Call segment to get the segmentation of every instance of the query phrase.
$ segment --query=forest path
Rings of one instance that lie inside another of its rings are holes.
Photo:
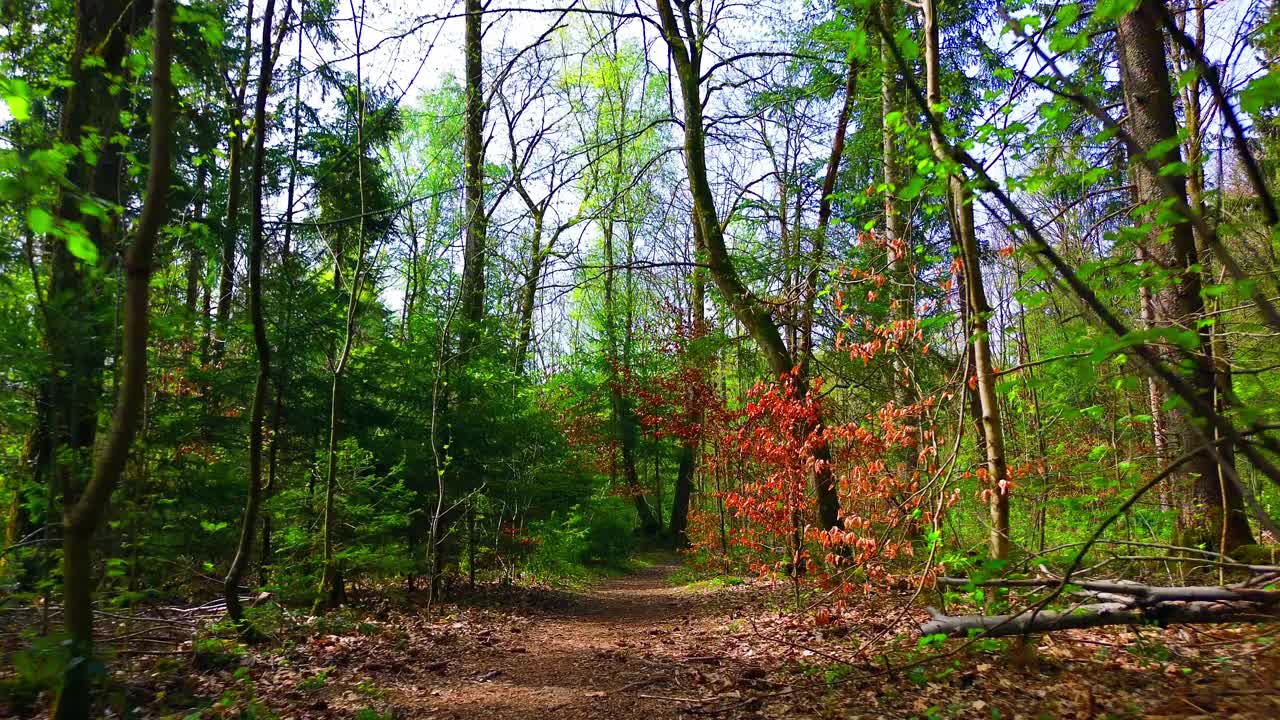
[[[646,693],[694,697],[710,694],[706,688],[678,690],[688,664],[719,663],[719,658],[697,657],[697,637],[708,637],[713,613],[705,596],[679,588],[667,581],[677,565],[662,563],[568,596],[566,607],[533,613],[491,633],[480,646],[455,656],[441,675],[413,674],[426,683],[400,687],[399,699],[415,706],[424,718],[614,719],[643,718],[650,720],[682,717],[682,703],[642,696]]]

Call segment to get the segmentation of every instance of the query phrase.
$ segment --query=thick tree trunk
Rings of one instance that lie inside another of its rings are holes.
[[[669,527],[672,541],[677,548],[684,548],[690,544],[687,534],[688,524],[688,515],[694,474],[697,466],[696,441],[685,441],[680,448],[676,480],[673,493],[672,510]]]
[[[1177,123],[1161,26],[1162,0],[1142,0],[1136,9],[1118,21],[1117,46],[1128,118],[1127,129],[1141,148],[1164,147],[1164,153],[1154,160],[1162,167],[1181,161],[1177,141]],[[1169,224],[1158,220],[1152,212],[1153,232],[1145,250],[1153,264],[1171,273],[1173,281],[1152,293],[1153,320],[1158,327],[1197,328],[1199,351],[1190,356],[1191,366],[1185,377],[1207,404],[1212,404],[1219,385],[1214,366],[1212,328],[1198,325],[1204,311],[1199,264],[1200,260],[1191,224],[1185,221]],[[1197,539],[1225,551],[1253,542],[1239,489],[1220,474],[1218,463],[1208,444],[1214,433],[1196,422],[1189,410],[1178,406],[1170,412],[1170,431],[1185,453],[1201,448],[1194,459],[1186,464],[1192,488],[1193,502],[1189,527],[1205,528],[1207,537]],[[1140,163],[1134,169],[1139,200],[1156,208],[1163,201],[1187,203],[1185,179],[1180,173],[1159,178]],[[1171,366],[1179,367],[1179,353],[1171,348],[1165,352]]]
[[[47,251],[50,267],[46,337],[51,361],[50,374],[40,399],[47,402],[45,445],[49,451],[39,457],[45,468],[41,474],[52,484],[51,497],[55,502],[68,492],[67,504],[74,503],[74,495],[89,478],[92,452],[96,441],[105,357],[105,338],[113,335],[108,303],[62,238],[49,237]],[[69,83],[61,113],[60,142],[78,149],[87,138],[86,128],[105,139],[115,134],[128,91],[111,92],[115,77],[122,73],[129,35],[145,23],[151,9],[115,0],[83,0],[76,4],[77,39],[69,67]],[[100,198],[114,205],[121,205],[121,154],[108,146],[90,163],[86,153],[71,156],[65,178],[78,192],[62,192],[57,209],[58,221],[78,224],[88,233],[102,263],[116,254],[119,231],[115,220],[81,214],[81,197]],[[92,56],[101,59],[100,63],[85,62]]]
[[[1008,473],[1004,442],[1004,431],[995,386],[996,380],[987,323],[991,312],[985,293],[973,212],[973,199],[962,175],[954,174],[948,178],[948,197],[949,215],[959,247],[970,323],[966,328],[972,348],[973,369],[976,375],[976,391],[981,413],[981,426],[984,448],[989,520],[989,549],[992,559],[1006,559],[1009,551],[1009,496],[1007,490]],[[941,105],[939,33],[936,0],[924,0],[924,15],[926,94],[929,105],[935,107]],[[935,155],[943,162],[950,164],[943,137],[931,125],[931,140]]]
[[[465,67],[464,188],[465,235],[463,271],[461,293],[461,312],[463,323],[463,342],[461,350],[464,354],[471,350],[484,314],[487,217],[484,201],[484,140],[483,135],[485,111],[483,93],[482,36],[483,32],[483,8],[481,0],[465,0]]]
[[[108,440],[95,460],[92,477],[77,500],[67,502],[64,517],[63,566],[64,617],[71,656],[51,715],[58,720],[88,720],[91,708],[90,690],[93,652],[92,565],[93,538],[106,513],[110,498],[123,473],[146,397],[150,286],[155,245],[164,217],[169,186],[173,116],[170,76],[173,41],[171,0],[156,0],[154,8],[154,34],[150,168],[142,211],[124,261],[126,280],[121,377]],[[120,16],[92,17],[80,7],[80,42],[93,41],[89,28],[107,29],[109,43]],[[72,78],[81,67],[82,47],[73,59]],[[74,87],[73,92],[86,89],[88,84]]]
[[[248,464],[248,493],[237,550],[224,581],[224,596],[229,616],[243,638],[252,638],[252,626],[245,620],[239,600],[240,585],[248,569],[263,491],[263,424],[270,381],[271,349],[266,334],[266,326],[262,305],[262,269],[265,238],[263,215],[263,191],[265,171],[265,132],[259,130],[254,135],[255,154],[252,172],[251,223],[249,254],[249,308],[258,363],[258,368],[250,414]],[[254,110],[254,128],[264,128],[266,120],[266,105],[272,77],[271,34],[275,0],[267,0],[263,18],[261,64]],[[285,17],[287,22],[291,5],[286,1]]]

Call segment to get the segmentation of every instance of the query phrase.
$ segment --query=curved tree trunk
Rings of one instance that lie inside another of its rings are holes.
[[[252,627],[244,618],[239,599],[239,587],[246,573],[252,552],[254,537],[263,491],[263,428],[266,400],[270,382],[271,349],[267,338],[262,306],[262,268],[265,239],[263,223],[263,189],[265,170],[265,132],[258,131],[254,136],[255,151],[251,195],[251,228],[249,252],[249,307],[258,366],[250,416],[249,437],[249,481],[248,493],[237,550],[224,581],[224,593],[228,614],[242,636],[250,639],[253,635]],[[254,122],[256,128],[264,127],[266,120],[266,105],[272,77],[271,34],[275,0],[266,0],[262,33],[262,57],[255,102]],[[284,14],[287,21],[291,7],[288,3]]]
[[[150,165],[144,205],[124,260],[126,282],[121,377],[108,440],[95,460],[92,477],[77,500],[67,505],[64,515],[63,569],[64,581],[64,615],[71,656],[51,715],[58,720],[81,720],[90,717],[90,689],[93,647],[92,562],[93,537],[105,514],[109,500],[124,471],[146,396],[150,285],[153,255],[165,211],[171,168],[171,148],[174,118],[170,74],[173,45],[172,0],[156,0],[154,8],[154,52],[152,76],[152,115]],[[104,26],[109,28],[120,18],[113,15]],[[82,6],[81,29],[85,28]]]
[[[728,252],[710,184],[706,163],[701,76],[702,43],[688,4],[680,4],[681,17],[678,21],[670,0],[656,0],[664,37],[676,69],[684,118],[684,144],[686,168],[694,203],[694,213],[705,243],[706,259],[712,279],[737,318],[756,342],[764,356],[771,372],[778,378],[793,372],[795,360],[783,341],[778,324],[765,305],[754,296],[739,277]],[[839,503],[833,476],[822,457],[817,457],[814,487],[819,523],[826,529],[839,523]],[[808,384],[803,377],[797,377],[797,390],[807,394]]]

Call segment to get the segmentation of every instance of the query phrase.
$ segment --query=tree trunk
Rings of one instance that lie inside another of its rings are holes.
[[[1024,612],[1018,615],[978,615],[946,616],[929,607],[932,620],[922,625],[919,630],[922,636],[942,634],[954,637],[972,637],[971,633],[979,630],[984,637],[998,637],[1076,629],[1120,625],[1145,626],[1151,625],[1271,622],[1280,616],[1280,605],[1266,605],[1201,601],[1171,603],[1152,608],[1136,607],[1116,602],[1081,605],[1067,611]]]
[[[765,305],[761,303],[740,279],[729,255],[718,216],[707,170],[705,152],[705,132],[701,91],[702,39],[695,36],[686,39],[679,28],[670,0],[656,0],[662,30],[677,72],[684,118],[684,144],[686,168],[693,198],[695,216],[701,230],[711,277],[736,317],[759,346],[775,379],[793,372],[794,360],[784,343],[777,323]],[[814,488],[819,523],[826,529],[839,523],[839,504],[833,475],[829,472],[814,472]],[[803,378],[797,378],[797,389],[806,394],[809,386]],[[816,468],[830,467],[818,456]],[[690,32],[695,32],[690,21],[685,23]]]
[[[195,350],[200,327],[199,318],[199,292],[203,280],[205,257],[203,251],[196,242],[192,242],[188,250],[184,304],[190,324],[183,348],[182,357],[184,365],[189,365]],[[195,191],[196,195],[193,211],[193,220],[202,224],[205,220],[204,200],[206,191],[205,187],[207,180],[207,164],[202,163],[197,170],[197,175]]]
[[[461,311],[463,323],[463,340],[461,351],[465,354],[471,350],[484,314],[487,217],[484,202],[484,115],[482,49],[483,9],[481,0],[465,0],[465,73],[464,184],[465,239],[461,299]]]
[[[519,334],[514,355],[515,370],[522,375],[526,372],[528,361],[528,354],[532,339],[533,319],[538,287],[541,277],[544,259],[541,245],[544,226],[544,215],[536,206],[531,208],[534,224],[531,242],[530,258],[524,286],[521,290],[519,314]]]
[[[680,449],[678,469],[674,492],[670,528],[673,543],[678,549],[689,546],[688,529],[688,515],[694,475],[697,469],[699,451],[702,440],[702,433],[700,429],[697,434],[684,439]],[[706,335],[705,297],[706,285],[706,272],[700,265],[692,270],[690,303],[692,331],[688,350],[697,352],[696,344]],[[692,425],[702,426],[704,412],[695,399],[686,398],[686,410],[689,414],[687,420]],[[692,224],[695,257],[700,263],[705,255],[699,224],[695,220]],[[694,357],[692,362],[699,362],[701,357]]]
[[[672,512],[669,525],[673,543],[678,548],[684,548],[690,544],[687,534],[689,509],[693,478],[697,465],[697,441],[686,440],[680,448],[679,461],[673,496]]]
[[[913,329],[915,316],[914,275],[909,225],[898,196],[902,180],[899,161],[900,150],[896,130],[887,120],[893,114],[902,115],[900,84],[891,50],[882,38],[880,50],[882,72],[881,91],[882,126],[881,131],[883,178],[886,189],[884,204],[885,228],[888,251],[887,261],[891,270],[893,316],[905,335]],[[900,408],[914,405],[918,400],[911,377],[911,368],[903,356],[904,350],[901,342],[894,354],[892,366],[893,399]],[[903,452],[902,479],[909,484],[918,467],[918,449],[914,440]],[[895,6],[887,0],[881,0],[878,10],[885,23],[896,24]]]
[[[1123,89],[1129,117],[1127,128],[1141,148],[1163,147],[1164,153],[1154,160],[1162,167],[1181,161],[1177,141],[1177,123],[1161,26],[1162,0],[1141,0],[1137,8],[1120,19],[1117,29],[1117,44]],[[1199,351],[1190,355],[1191,369],[1184,374],[1202,400],[1211,405],[1218,389],[1213,356],[1212,328],[1198,326],[1204,311],[1198,253],[1191,224],[1185,220],[1166,226],[1153,213],[1149,219],[1154,229],[1145,249],[1152,262],[1174,276],[1172,282],[1152,293],[1153,320],[1158,327],[1197,328]],[[1201,448],[1185,466],[1191,478],[1193,502],[1189,527],[1207,529],[1207,537],[1197,539],[1225,551],[1253,542],[1239,489],[1220,475],[1218,463],[1208,443],[1214,433],[1197,423],[1185,407],[1175,407],[1170,413],[1170,431],[1185,453]],[[1140,163],[1134,169],[1139,201],[1157,207],[1168,201],[1187,203],[1185,178],[1177,173],[1161,179]],[[1179,352],[1169,347],[1164,352],[1172,367],[1179,367]]]
[[[625,365],[619,355],[616,323],[615,276],[613,241],[614,237],[614,221],[608,218],[604,225],[603,238],[606,269],[604,279],[604,299],[607,371],[611,406],[616,436],[619,444],[623,471],[623,477],[636,509],[640,529],[647,535],[656,534],[659,529],[655,516],[644,494],[636,465],[637,435],[636,421],[631,404],[622,387],[623,377],[619,370]]]
[[[240,201],[242,190],[243,143],[239,127],[240,111],[237,107],[234,111],[236,128],[228,137],[228,182],[226,206],[223,228],[218,291],[212,347],[215,361],[221,358],[225,350],[226,338],[229,329],[231,309],[234,292],[237,245],[240,215]]]
[[[39,457],[46,466],[42,474],[51,484],[51,497],[55,502],[66,493],[74,493],[88,480],[97,431],[100,399],[103,391],[104,341],[113,332],[100,291],[62,238],[49,237],[47,250],[50,266],[46,338],[51,361],[50,374],[41,399],[47,401],[47,452]],[[77,40],[70,62],[69,83],[62,109],[60,142],[78,149],[86,139],[85,128],[92,128],[100,138],[110,138],[117,130],[126,92],[110,93],[126,57],[128,36],[146,20],[149,9],[118,1],[92,2],[85,0],[76,4]],[[80,213],[80,197],[96,197],[120,206],[121,153],[107,146],[91,164],[82,153],[71,156],[65,179],[80,192],[62,192],[57,207],[58,221],[79,224],[88,234],[102,262],[115,253],[118,235],[115,222]],[[102,63],[85,63],[92,55],[101,59]],[[50,516],[57,511],[51,504]]]
[[[219,284],[213,339],[213,359],[220,360],[225,349],[226,336],[229,331],[231,308],[234,292],[237,243],[241,211],[243,159],[249,140],[241,135],[244,129],[243,116],[245,95],[247,88],[252,47],[252,39],[254,0],[248,0],[246,5],[245,32],[238,83],[233,95],[228,98],[231,106],[231,127],[228,136],[228,181],[224,223],[222,230],[222,241]],[[248,130],[255,133],[256,127]]]
[[[978,399],[982,415],[982,435],[985,445],[985,466],[989,519],[989,548],[992,559],[1007,559],[1009,547],[1009,497],[1007,489],[1008,478],[1002,421],[995,387],[996,379],[989,338],[988,321],[991,311],[986,298],[973,213],[973,199],[962,175],[952,174],[948,179],[948,196],[949,214],[959,247],[967,304],[970,310],[970,325],[966,328],[972,347]],[[931,108],[941,105],[939,41],[936,0],[924,0],[926,95]],[[942,136],[931,125],[931,140],[935,154],[940,161],[950,165]]]
[[[93,538],[106,513],[110,497],[123,472],[136,432],[146,392],[150,286],[154,250],[165,213],[170,174],[173,121],[170,75],[173,41],[171,0],[156,0],[154,8],[154,41],[152,79],[152,118],[150,160],[144,205],[124,260],[126,282],[121,379],[109,437],[95,461],[92,477],[78,499],[65,505],[63,545],[64,613],[70,658],[51,715],[58,720],[87,720],[91,712],[90,691],[93,646],[92,561]],[[79,9],[79,41],[72,65],[72,78],[81,71],[84,52],[96,38],[112,42],[119,14],[95,17],[83,5]],[[93,87],[87,83],[73,87],[72,94]],[[94,33],[104,29],[106,37]]]
[[[254,126],[259,129],[254,135],[255,154],[252,172],[251,223],[249,254],[249,307],[258,366],[250,416],[248,461],[249,465],[248,493],[237,550],[224,581],[224,596],[229,616],[243,638],[251,638],[254,634],[251,625],[245,620],[239,600],[239,587],[248,569],[262,496],[263,456],[263,428],[266,400],[270,382],[270,345],[267,338],[262,305],[262,268],[265,237],[263,222],[263,190],[265,171],[265,139],[266,105],[272,77],[271,34],[275,0],[266,0],[262,32],[262,55],[254,112]],[[285,18],[287,23],[291,5],[286,1]]]

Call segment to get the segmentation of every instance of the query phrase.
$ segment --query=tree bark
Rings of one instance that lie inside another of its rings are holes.
[[[1153,208],[1148,218],[1154,229],[1145,250],[1151,261],[1174,278],[1169,284],[1152,292],[1153,320],[1158,327],[1195,330],[1199,349],[1190,355],[1191,369],[1184,374],[1198,396],[1211,406],[1219,386],[1214,366],[1212,328],[1199,326],[1204,313],[1199,256],[1191,224],[1184,219],[1169,223],[1157,218],[1158,209],[1169,202],[1187,204],[1185,177],[1176,173],[1161,179],[1141,162],[1134,169],[1139,200]],[[1161,23],[1162,0],[1141,0],[1137,8],[1118,20],[1117,43],[1123,89],[1128,116],[1127,129],[1139,146],[1148,149],[1163,145],[1164,152],[1155,161],[1161,168],[1180,161],[1177,125]],[[1193,505],[1189,527],[1208,528],[1208,537],[1198,538],[1225,552],[1253,541],[1239,489],[1220,475],[1219,466],[1210,447],[1211,430],[1198,423],[1186,407],[1174,407],[1170,413],[1170,432],[1185,453],[1202,448],[1186,466],[1192,487]],[[1166,347],[1164,353],[1171,367],[1179,367],[1177,350]]]
[[[712,279],[739,321],[758,344],[775,379],[793,372],[794,360],[784,343],[777,323],[766,306],[759,301],[740,279],[729,255],[716,209],[706,165],[701,75],[702,44],[688,2],[679,4],[682,18],[678,22],[670,0],[656,0],[664,37],[677,72],[684,118],[684,144],[686,168],[694,203],[694,211],[705,245],[707,263]],[[839,501],[831,472],[815,472],[814,480],[818,520],[825,529],[839,523]],[[803,393],[807,393],[809,384],[799,377],[796,386]],[[830,467],[818,457],[817,468]]]
[[[997,637],[1116,625],[1233,623],[1275,621],[1280,615],[1280,606],[1204,601],[1192,601],[1145,607],[1136,607],[1114,602],[1092,604],[1076,607],[1069,611],[1044,611],[1034,614],[1026,612],[1020,615],[979,615],[945,616],[929,607],[932,620],[920,626],[919,631],[922,636],[942,634],[952,637],[967,637],[972,630],[982,630],[985,637]]]
[[[519,333],[514,356],[514,363],[517,372],[523,375],[527,371],[529,349],[532,341],[533,317],[536,305],[537,292],[542,273],[544,260],[542,246],[542,240],[544,225],[544,216],[542,211],[534,206],[530,206],[534,224],[532,235],[529,264],[526,272],[525,285],[521,290],[519,314]]]
[[[250,58],[251,57],[254,0],[247,0],[244,43],[238,88],[230,98],[232,115],[230,131],[228,135],[228,179],[225,214],[222,235],[219,283],[214,330],[215,336],[212,343],[214,360],[220,360],[225,349],[234,292],[237,243],[241,211],[243,159],[248,139],[242,136],[244,100],[248,82]]]
[[[704,419],[704,412],[695,399],[686,398],[687,423],[700,427],[698,433],[683,440],[680,450],[670,525],[672,541],[678,549],[689,546],[688,529],[688,515],[692,492],[693,478],[698,466],[698,455],[702,440],[701,426]],[[691,333],[688,352],[697,352],[697,344],[706,334],[705,296],[706,286],[706,271],[699,265],[692,270],[690,299],[691,319]],[[700,227],[695,220],[692,224],[695,257],[700,263],[705,254]],[[700,362],[700,356],[691,358],[693,362]]]
[[[58,720],[88,720],[91,708],[90,690],[93,647],[92,570],[93,536],[104,518],[111,495],[123,474],[146,396],[150,285],[155,244],[164,219],[171,168],[171,148],[174,118],[170,74],[173,45],[172,0],[156,0],[154,7],[154,31],[150,165],[142,211],[124,261],[126,281],[121,378],[108,440],[95,460],[91,479],[75,503],[68,502],[64,514],[63,570],[64,616],[71,656],[51,715]],[[91,17],[82,4],[80,10],[80,42],[91,41],[94,36],[85,27],[113,28],[120,16]],[[73,79],[81,66],[73,57]],[[72,90],[88,90],[89,84]]]
[[[973,212],[973,199],[962,174],[951,173],[948,178],[948,207],[961,258],[967,305],[970,311],[970,323],[966,330],[970,337],[981,417],[982,438],[985,446],[985,467],[989,520],[989,551],[993,559],[1007,559],[1009,549],[1009,511],[1008,476],[1004,443],[1004,432],[996,389],[996,377],[989,338],[988,321],[991,310],[986,298]],[[932,113],[943,101],[940,85],[940,55],[936,0],[924,0],[926,95]],[[938,160],[948,166],[952,165],[945,148],[945,141],[935,127],[931,125],[931,143]]]
[[[224,596],[229,616],[242,637],[249,639],[254,635],[252,626],[245,620],[239,600],[240,585],[248,569],[263,491],[263,425],[271,368],[271,348],[267,337],[262,305],[262,269],[265,240],[263,217],[263,190],[265,171],[265,141],[266,105],[270,90],[273,65],[270,42],[275,0],[267,0],[263,18],[261,64],[254,110],[254,142],[255,148],[251,192],[251,225],[249,255],[249,308],[258,363],[258,368],[250,414],[248,463],[249,467],[248,492],[237,550],[224,581]],[[286,0],[285,19],[289,18],[291,3]]]
[[[484,200],[484,142],[483,135],[485,111],[483,93],[482,38],[483,32],[483,9],[481,0],[465,0],[465,58],[464,191],[465,235],[461,297],[461,311],[463,326],[461,351],[464,355],[471,350],[484,315],[487,215]]]
[[[51,361],[50,374],[41,399],[47,401],[45,452],[38,459],[47,466],[41,474],[51,483],[50,496],[56,502],[66,493],[75,493],[89,478],[98,424],[99,405],[103,391],[104,339],[113,333],[100,292],[62,238],[49,237],[47,250],[50,266],[46,338]],[[150,8],[134,7],[119,0],[83,0],[76,4],[77,39],[69,67],[70,81],[63,104],[59,140],[66,145],[80,149],[90,128],[99,138],[110,138],[116,131],[127,91],[110,93],[116,75],[122,73],[129,35],[145,22]],[[117,150],[105,147],[91,163],[87,152],[73,155],[66,170],[66,180],[80,192],[61,192],[56,214],[59,221],[81,226],[98,252],[100,263],[116,254],[119,231],[116,220],[81,214],[80,197],[100,198],[114,205],[123,204],[120,192],[121,157]],[[100,58],[101,63],[86,63],[90,57]],[[76,499],[68,496],[68,505]]]

